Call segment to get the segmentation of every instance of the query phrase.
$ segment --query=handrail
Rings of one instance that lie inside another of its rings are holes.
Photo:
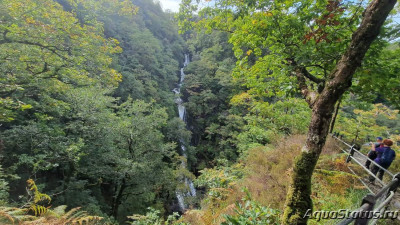
[[[385,192],[389,190],[390,191],[392,190],[390,190],[393,186],[397,185],[398,186],[400,182],[398,181],[400,181],[396,176],[395,178],[379,191],[375,196],[378,198],[382,196],[384,193],[385,195]]]
[[[387,206],[394,196],[394,191],[390,191],[390,195],[374,210],[374,213],[380,212],[378,213],[382,213],[384,212],[383,208]],[[370,225],[374,225],[379,220],[377,219],[373,219],[373,220]]]
[[[364,158],[370,161],[371,162],[376,166],[383,170],[388,174],[393,177],[394,177],[394,174],[392,173],[388,170],[384,168],[380,165],[374,161],[370,159],[370,158],[366,156],[362,153],[356,149],[354,149],[354,151],[361,155]]]
[[[333,137],[341,142],[347,146],[351,148],[352,146],[353,148],[353,146],[340,139],[332,134],[332,138]]]
[[[378,212],[386,206],[394,196],[394,192],[392,191],[390,191],[390,195],[385,199],[385,201],[380,204],[376,209],[375,211],[374,209],[374,212]]]
[[[374,165],[378,167],[391,176],[392,176],[392,179],[395,175],[393,173],[388,170],[384,168],[380,165],[356,149],[355,148],[344,141],[335,136],[332,135],[332,137],[336,139],[337,140],[338,140],[347,146],[351,148],[365,159],[369,161],[374,164]],[[368,169],[363,166],[361,166],[365,169]],[[347,151],[346,153],[348,153]]]
[[[354,170],[349,167],[348,168],[353,174],[357,176],[357,178],[368,190],[371,194],[375,194],[374,193],[371,189],[372,188],[368,188],[370,187],[360,178],[358,176],[355,172]]]
[[[376,175],[369,170],[367,169],[366,171],[372,176],[381,184],[384,186],[386,185],[383,181],[379,179]],[[354,160],[357,164],[364,168],[365,168],[361,162],[360,162],[352,156],[349,157]]]
[[[373,208],[375,204],[374,202],[380,197],[376,195],[368,195],[363,199],[366,199],[366,197],[370,197],[369,201],[364,202],[361,207],[357,209],[352,211],[353,216],[354,215],[361,215],[366,216],[366,218],[361,217],[357,218],[358,217],[353,217],[347,218],[336,224],[339,225],[347,225],[355,221],[357,225],[367,224],[371,213],[373,215],[378,212],[383,213],[382,209],[387,206],[394,196],[394,191],[391,190],[388,194],[389,194],[382,203],[378,204],[380,205],[374,209]],[[375,220],[371,223],[371,225],[376,223],[377,219],[373,219]],[[382,189],[382,190],[387,188],[386,187]],[[365,211],[364,215],[363,214]]]
[[[372,218],[371,215],[375,215],[377,213],[383,213],[385,209],[390,202],[393,198],[395,192],[400,185],[400,173],[395,175],[372,160],[359,151],[349,144],[342,140],[332,135],[332,137],[349,147],[350,147],[349,151],[339,147],[341,151],[348,155],[347,162],[353,161],[360,166],[365,170],[379,182],[383,187],[374,195],[372,191],[365,183],[362,179],[358,178],[361,182],[372,194],[367,194],[363,199],[361,206],[353,211],[352,210],[352,215],[359,215],[357,216],[353,216],[349,218],[346,218],[338,223],[338,225],[346,225],[355,222],[354,224],[359,225],[365,225],[371,222],[371,225],[375,225],[379,218]],[[373,163],[373,165],[378,167],[391,176],[392,180],[387,184],[382,181],[359,161],[361,159],[354,156],[354,153],[361,155],[362,159],[366,159]],[[355,174],[355,172],[349,167],[350,171]]]
[[[363,203],[365,204],[361,204],[363,205],[357,209],[353,211],[352,212],[359,215],[360,214],[363,212],[367,211],[370,207],[369,203]],[[347,218],[343,220],[336,224],[339,225],[347,225],[351,223],[352,222],[358,218],[352,217],[348,218]]]

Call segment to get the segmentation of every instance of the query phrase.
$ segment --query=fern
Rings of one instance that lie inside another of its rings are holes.
[[[103,219],[102,217],[88,215],[86,211],[81,211],[79,207],[70,210],[66,213],[67,206],[63,205],[52,209],[49,207],[44,206],[41,204],[50,204],[51,198],[47,194],[41,193],[33,180],[30,179],[27,181],[28,185],[28,194],[32,197],[30,202],[29,202],[24,206],[20,208],[8,207],[0,207],[0,224],[15,224],[17,223],[21,225],[55,225],[53,224],[62,225],[85,225],[94,224]],[[28,214],[31,214],[34,213],[34,216]]]
[[[55,225],[53,224],[62,225],[85,225],[94,224],[104,219],[101,217],[88,215],[86,211],[80,211],[80,208],[74,208],[65,213],[66,206],[60,206],[53,209],[55,210],[48,209],[45,213],[40,216],[33,216],[27,214],[29,209],[25,209],[9,207],[0,207],[0,224],[10,224],[31,225]]]
[[[86,211],[80,211],[80,207],[74,208],[72,209],[67,212],[65,212],[66,206],[59,206],[53,210],[49,211],[56,215],[58,222],[57,224],[69,225],[69,224],[73,225],[77,224],[81,225],[85,224],[89,224],[97,222],[103,220],[103,218],[101,217],[88,215]]]
[[[29,206],[29,210],[33,212],[34,212],[35,216],[39,216],[47,212],[49,207],[46,207],[42,205],[39,204],[41,203],[45,203],[46,200],[48,205],[51,201],[51,197],[49,195],[42,193],[38,190],[38,188],[35,183],[32,179],[28,179],[30,180],[27,180],[29,190],[31,197],[33,194],[33,201],[32,201],[28,204]]]
[[[0,224],[4,224],[6,222],[10,222],[8,223],[14,224],[15,222],[28,221],[34,220],[36,217],[26,214],[28,213],[28,209],[24,209],[12,207],[0,207]]]

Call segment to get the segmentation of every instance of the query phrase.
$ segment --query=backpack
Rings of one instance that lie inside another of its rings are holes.
[[[394,150],[393,150],[389,147],[387,148],[386,148],[384,152],[382,154],[380,161],[382,165],[390,165],[395,158],[396,155],[395,154]]]

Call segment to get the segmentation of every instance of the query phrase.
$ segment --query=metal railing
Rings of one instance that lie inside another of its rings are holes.
[[[400,185],[400,174],[398,174],[389,184],[384,187],[376,194],[368,194],[362,199],[361,207],[357,209],[352,211],[349,217],[345,219],[338,223],[338,225],[344,225],[351,224],[353,221],[355,225],[375,224],[384,214],[387,207],[390,202],[394,197],[394,193]]]
[[[389,203],[392,200],[397,189],[400,185],[400,173],[394,174],[382,167],[378,164],[356,149],[355,150],[355,145],[351,145],[347,143],[339,138],[332,135],[332,137],[339,141],[349,148],[348,150],[340,148],[344,153],[348,155],[346,161],[347,163],[354,162],[363,168],[368,174],[376,179],[383,187],[375,194],[361,178],[358,179],[367,187],[371,194],[367,194],[363,199],[360,208],[352,211],[347,218],[338,223],[338,225],[345,225],[353,223],[357,225],[375,224],[381,217],[381,215],[384,215]],[[373,173],[367,168],[365,166],[363,162],[360,162],[360,158],[361,159],[369,160],[373,165],[378,167],[382,170],[392,178],[390,182],[386,184],[382,181]],[[349,166],[348,168],[353,174],[357,175]]]
[[[384,171],[384,173],[388,174],[392,179],[396,176],[391,172],[377,163],[373,160],[372,160],[367,156],[365,155],[355,148],[355,145],[351,145],[347,143],[339,138],[333,135],[331,136],[351,149],[347,150],[341,148],[342,152],[349,155],[348,156],[345,162],[349,163],[352,160],[360,166],[378,181],[381,185],[385,185],[385,183],[379,179],[365,166],[364,162],[360,162],[360,158],[366,161],[370,161],[370,163],[374,166],[378,167],[379,169]],[[357,156],[354,155],[357,154]]]

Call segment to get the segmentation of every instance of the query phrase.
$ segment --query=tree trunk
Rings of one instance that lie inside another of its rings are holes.
[[[332,133],[333,132],[336,120],[340,107],[342,99],[341,97],[336,105],[335,110],[332,120],[332,122],[330,124],[330,128],[329,133]]]
[[[125,176],[122,180],[120,187],[117,194],[116,195],[112,208],[112,214],[115,219],[118,220],[118,213],[119,205],[121,204],[122,196],[122,195],[124,191],[127,186],[126,185],[126,174]]]
[[[352,142],[352,144],[355,144],[357,141],[359,136],[359,132],[361,131],[357,130],[356,133],[356,134]]]
[[[380,30],[389,13],[393,8],[397,1],[395,0],[373,0],[364,12],[364,17],[358,29],[353,33],[350,45],[330,75],[324,88],[319,95],[312,92],[305,87],[304,78],[298,77],[300,88],[307,101],[312,109],[312,115],[306,142],[302,149],[300,156],[296,158],[291,181],[288,191],[284,213],[282,219],[284,224],[307,224],[308,217],[306,215],[307,211],[313,209],[311,197],[311,180],[313,171],[326,140],[335,105],[338,100],[351,85],[353,75],[355,71],[361,64],[362,60],[374,39],[378,36]],[[301,73],[301,71],[296,71],[296,73]]]

